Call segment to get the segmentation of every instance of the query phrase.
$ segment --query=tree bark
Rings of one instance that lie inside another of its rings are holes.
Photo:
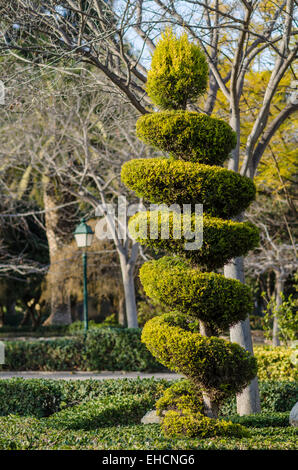
[[[120,295],[122,296],[119,299],[119,306],[118,317],[118,321],[120,325],[125,326],[126,322],[125,313],[125,299],[124,295]]]
[[[125,255],[121,254],[120,257],[120,265],[122,274],[122,278],[124,290],[125,298],[126,313],[127,325],[128,328],[138,328],[137,311],[135,293],[135,286],[134,281],[133,268],[127,260]]]
[[[259,413],[261,410],[259,393],[258,380],[256,376],[251,383],[242,391],[242,393],[237,395],[237,411],[240,416],[250,414]],[[238,344],[248,351],[253,354],[253,347],[250,328],[249,315],[248,315],[245,321],[243,321],[230,328],[230,340]],[[224,271],[225,277],[230,278],[237,279],[244,284],[244,274],[243,257],[239,257],[224,267]]]
[[[211,418],[217,418],[218,416],[218,407],[217,403],[214,402],[208,394],[209,393],[202,393],[202,395],[204,406],[205,415]],[[201,321],[200,322],[200,334],[203,336],[209,337],[213,335],[212,331],[205,322]]]
[[[59,219],[59,215],[55,208],[56,206],[55,199],[52,193],[52,188],[50,182],[44,177],[43,186],[43,195],[45,211],[45,219],[46,231],[49,249],[50,261],[51,266],[47,276],[47,282],[49,282],[51,302],[50,300],[51,310],[51,315],[44,321],[43,326],[54,325],[67,325],[72,322],[71,315],[70,295],[64,291],[63,280],[63,273],[64,265],[63,260],[59,260],[59,249],[61,248],[62,244],[56,232]]]
[[[205,415],[210,418],[217,418],[219,409],[218,410],[218,405],[214,402],[211,399],[207,394],[203,393],[203,398]]]

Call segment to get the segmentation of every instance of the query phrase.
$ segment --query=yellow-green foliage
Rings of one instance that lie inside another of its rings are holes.
[[[192,100],[204,93],[207,87],[208,67],[205,57],[199,46],[189,42],[186,32],[180,38],[176,38],[171,30],[167,29],[160,40],[157,44],[151,63],[151,68],[148,74],[146,90],[151,99],[156,105],[166,109],[174,109],[185,108],[187,102]]]
[[[173,411],[167,411],[162,421],[162,427],[164,434],[168,437],[201,437],[203,438],[213,436],[231,436],[240,438],[249,436],[249,433],[246,428],[238,424],[235,424],[230,421],[219,420],[207,417],[199,413],[194,413],[187,410]]]
[[[182,409],[195,413],[199,412],[203,413],[204,409],[204,405],[202,397],[202,392],[198,389],[188,380],[182,380],[175,383],[164,391],[160,399],[156,403],[156,408],[158,416],[163,416],[166,411],[172,410],[176,411]]]
[[[219,404],[227,397],[242,390],[252,379],[256,373],[256,362],[253,356],[237,344],[214,336],[206,337],[192,330],[187,316],[168,313],[154,318],[148,321],[143,329],[142,340],[153,355],[165,366],[186,376],[194,383],[196,387],[203,390],[211,396],[213,400]]]
[[[184,262],[174,257],[171,262],[169,258],[145,264],[141,271],[141,279],[147,293],[162,304],[178,310],[152,318],[145,324],[142,334],[142,340],[150,351],[163,365],[186,376],[192,384],[187,389],[170,391],[160,400],[158,407],[162,411],[162,427],[168,436],[246,435],[246,431],[238,425],[208,418],[203,415],[202,402],[198,395],[200,389],[203,398],[207,397],[213,411],[228,397],[241,391],[256,375],[257,368],[255,358],[237,344],[212,336],[245,318],[252,305],[249,290],[237,281],[226,279],[219,274],[207,272],[220,268],[234,257],[245,255],[251,249],[257,246],[259,239],[258,229],[249,222],[241,223],[230,220],[225,220],[242,212],[255,197],[255,189],[253,183],[247,179],[220,167],[237,143],[236,134],[226,122],[196,112],[186,111],[187,104],[205,91],[207,80],[207,67],[205,58],[199,48],[189,42],[186,35],[176,39],[171,30],[167,30],[158,44],[153,57],[146,89],[154,104],[166,111],[144,115],[137,121],[137,135],[143,142],[170,154],[170,159],[143,159],[128,163],[122,169],[122,181],[140,197],[165,206],[148,212],[141,212],[130,218],[129,229],[134,239],[154,250],[176,254],[188,260]],[[203,220],[192,208],[192,212],[180,214],[181,207],[185,204],[193,205],[203,203],[205,211]],[[175,205],[170,212],[166,206]]]
[[[178,110],[180,111],[167,111],[156,113],[146,114],[140,117],[137,122],[136,127],[137,136],[144,142],[158,149],[169,153],[175,158],[212,165],[220,165],[228,158],[231,151],[236,145],[237,141],[236,134],[226,122],[206,115],[188,111]]]
[[[249,222],[238,222],[205,216],[204,214],[203,225],[203,241],[201,249],[185,250],[185,243],[194,241],[185,238],[184,233],[184,228],[190,227],[193,232],[199,229],[199,218],[195,214],[187,215],[189,214],[180,215],[174,212],[162,211],[155,211],[139,212],[132,217],[129,222],[129,230],[132,236],[140,243],[157,250],[169,251],[191,260],[195,263],[210,270],[221,267],[234,257],[244,255],[250,250],[258,245],[259,237],[259,232],[256,226]],[[181,238],[175,238],[181,227]],[[169,229],[169,237],[165,239],[167,226]]]
[[[243,284],[237,280],[225,278],[223,275],[214,273],[203,273],[197,268],[192,266],[178,258],[168,257],[160,258],[162,259],[149,261],[143,264],[140,270],[140,279],[146,293],[150,298],[190,316],[202,320],[208,325],[210,329],[217,332],[225,330],[231,326],[245,319],[247,315],[252,309],[252,296],[249,287]]]
[[[245,210],[255,197],[255,186],[252,180],[237,173],[218,166],[213,166],[181,161],[174,161],[170,159],[136,159],[126,162],[122,167],[121,178],[125,185],[136,192],[138,196],[157,204],[164,203],[168,205],[177,204],[181,206],[185,204],[203,204],[204,212],[215,217],[230,218],[235,216]]]
[[[298,381],[298,367],[291,362],[291,355],[293,351],[292,349],[280,346],[276,347],[267,345],[265,346],[258,346],[254,347],[254,351],[258,366],[258,376],[261,381],[268,381],[272,380],[281,381]]]

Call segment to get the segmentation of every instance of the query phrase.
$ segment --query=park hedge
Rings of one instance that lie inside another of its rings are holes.
[[[5,341],[5,364],[0,366],[0,370],[23,371],[66,371],[77,370],[88,371],[95,370],[99,371],[103,370],[116,371],[122,370],[129,371],[165,371],[164,367],[153,357],[141,340],[142,329],[133,329],[107,327],[95,329],[90,329],[85,342],[83,333],[68,337],[55,339],[22,341]],[[297,381],[297,369],[290,359],[292,350],[282,346],[278,347],[262,346],[254,347],[255,356],[258,363],[258,375],[260,380],[265,381],[275,380],[280,381]]]
[[[158,398],[162,406],[166,406],[167,394],[162,398],[163,393],[167,390],[172,391],[174,383],[179,392],[186,380],[176,381],[168,381],[164,379],[109,379],[104,381],[91,379],[83,380],[26,379],[22,378],[0,379],[0,416],[6,416],[12,414],[17,414],[23,416],[34,416],[38,418],[50,416],[55,413],[89,402],[104,401],[112,396],[121,398],[129,396],[144,397],[149,407],[155,403]],[[260,393],[262,413],[288,412],[298,400],[298,383],[294,382],[260,381]],[[234,397],[228,399],[221,408],[221,416],[231,416],[236,414],[236,399]],[[65,413],[61,413],[61,417],[65,415]]]
[[[164,369],[153,357],[146,347],[140,342],[141,329],[129,329],[109,327],[90,329],[86,337],[81,333],[70,337],[42,340],[20,341],[5,341],[5,365],[0,366],[4,370],[32,371],[103,370],[115,371],[119,370],[134,371],[155,371]]]

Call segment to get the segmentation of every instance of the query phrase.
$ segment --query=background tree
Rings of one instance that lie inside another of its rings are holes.
[[[3,184],[9,198],[13,191],[12,182],[17,181],[17,196],[34,195],[45,214],[45,225],[48,241],[52,268],[47,276],[56,306],[52,304],[52,314],[48,321],[52,323],[70,321],[70,296],[64,297],[56,278],[60,278],[59,266],[64,273],[63,252],[62,247],[72,239],[72,233],[81,211],[92,214],[100,208],[104,211],[108,204],[117,204],[117,199],[127,193],[119,181],[121,163],[135,153],[142,152],[144,146],[131,137],[130,126],[134,126],[134,117],[115,96],[96,89],[97,85],[84,74],[65,80],[53,73],[54,83],[47,75],[42,75],[39,82],[43,92],[41,97],[33,97],[34,105],[31,109],[32,94],[27,93],[27,101],[23,110],[13,117],[9,116],[2,126],[2,142]],[[137,245],[132,243],[127,233],[119,223],[112,235],[119,258],[125,295],[128,326],[137,326],[137,319],[134,286],[134,269],[139,249]],[[113,225],[115,221],[103,212],[96,215],[106,216],[107,223]],[[9,187],[7,187],[7,174],[11,175]],[[12,94],[16,99],[16,93],[14,89]]]

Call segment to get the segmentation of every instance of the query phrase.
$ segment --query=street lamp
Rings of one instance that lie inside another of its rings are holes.
[[[74,236],[76,240],[77,246],[80,248],[84,248],[82,255],[83,261],[83,293],[84,299],[83,303],[84,325],[84,331],[86,335],[88,328],[88,304],[87,281],[87,255],[86,248],[90,246],[92,242],[93,237],[93,233],[94,233],[89,225],[85,223],[85,219],[82,217],[80,224],[76,228],[74,232]]]

